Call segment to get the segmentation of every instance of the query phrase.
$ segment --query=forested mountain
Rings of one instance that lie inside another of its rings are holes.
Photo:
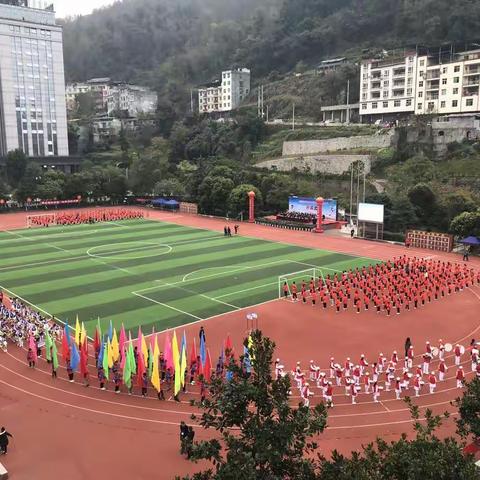
[[[431,44],[454,41],[461,42],[472,41],[479,37],[480,17],[480,2],[476,0],[123,0],[108,8],[97,11],[91,15],[64,21],[64,32],[67,80],[82,80],[96,76],[110,76],[116,78],[147,83],[163,92],[171,81],[181,86],[208,80],[223,68],[236,65],[246,65],[252,69],[257,79],[274,70],[282,72],[288,71],[301,60],[308,63],[314,63],[323,58],[350,50],[358,53],[365,47],[387,48],[418,43]]]

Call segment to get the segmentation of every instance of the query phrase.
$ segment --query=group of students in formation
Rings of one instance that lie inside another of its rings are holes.
[[[31,226],[47,227],[51,225],[61,225],[65,226],[69,225],[90,224],[101,222],[108,222],[144,218],[144,212],[140,210],[126,209],[119,208],[117,209],[97,209],[76,211],[68,212],[69,211],[54,214],[34,215],[30,217],[30,222]]]
[[[413,390],[415,397],[427,391],[431,394],[435,393],[438,383],[446,380],[447,371],[451,369],[455,371],[454,376],[457,388],[463,388],[468,368],[464,369],[463,364],[467,364],[476,377],[480,379],[480,364],[479,353],[480,343],[473,338],[467,350],[463,345],[458,344],[454,346],[439,340],[438,347],[434,347],[427,340],[424,352],[419,356],[415,356],[413,345],[408,337],[405,346],[405,356],[401,360],[396,350],[388,359],[382,352],[374,362],[369,362],[363,353],[354,364],[349,356],[342,364],[338,363],[331,356],[328,370],[322,370],[312,359],[307,370],[302,369],[299,361],[291,373],[294,384],[298,390],[303,403],[308,407],[313,394],[312,387],[316,386],[320,390],[323,400],[330,406],[334,406],[334,386],[338,390],[344,388],[344,395],[351,397],[351,403],[356,405],[356,399],[359,393],[372,394],[373,402],[378,403],[382,392],[394,391],[396,399],[400,399],[403,391]],[[275,376],[278,378],[287,374],[285,368],[281,363],[280,358],[275,361]],[[432,369],[432,362],[436,362],[436,370]],[[469,355],[469,360],[464,361],[465,355]],[[452,355],[445,354],[453,351]],[[450,357],[453,361],[447,362]],[[336,396],[342,393],[338,392]]]
[[[328,275],[324,278],[305,280],[300,284],[284,282],[283,287],[284,298],[300,301],[306,305],[309,301],[314,307],[318,302],[325,308],[332,307],[338,312],[352,308],[358,313],[372,309],[378,313],[383,312],[388,315],[419,308],[428,303],[461,291],[474,285],[480,285],[480,272],[461,264],[439,260],[411,257],[405,255],[385,262],[353,269],[340,274]]]

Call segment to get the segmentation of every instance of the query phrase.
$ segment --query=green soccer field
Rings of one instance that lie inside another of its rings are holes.
[[[133,220],[121,222],[0,232],[0,286],[61,320],[73,323],[77,314],[91,334],[99,316],[103,328],[111,321],[118,327],[122,322],[134,334],[139,325],[147,332],[162,330],[264,302],[278,297],[279,276],[317,267],[325,275],[374,262],[369,259],[240,236],[227,238],[220,232],[145,220]],[[307,272],[297,276],[297,281],[310,276]]]

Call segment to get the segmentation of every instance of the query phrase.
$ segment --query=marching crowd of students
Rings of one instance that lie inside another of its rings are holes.
[[[301,299],[305,305],[309,300],[313,306],[318,302],[325,308],[332,307],[338,312],[352,308],[358,313],[372,309],[378,313],[383,312],[387,315],[419,308],[430,302],[461,291],[475,284],[480,285],[480,272],[461,264],[437,260],[402,256],[389,261],[351,270],[317,279],[311,278],[307,284],[305,280],[299,286],[295,282],[283,284],[283,293],[285,298],[290,298],[294,301]]]
[[[468,349],[458,343],[454,346],[439,340],[438,347],[433,347],[427,340],[424,352],[419,356],[415,356],[413,345],[408,337],[405,347],[405,355],[402,359],[395,350],[388,358],[381,352],[374,362],[369,362],[363,353],[354,365],[349,356],[343,363],[338,363],[331,356],[328,370],[323,370],[311,359],[307,372],[303,370],[299,361],[291,373],[294,384],[298,390],[304,404],[309,406],[311,397],[314,396],[313,387],[317,387],[324,401],[330,406],[334,406],[334,389],[344,389],[344,395],[351,397],[352,404],[356,404],[356,398],[359,393],[372,394],[373,402],[378,403],[382,391],[395,391],[395,399],[400,399],[402,392],[410,390],[417,397],[426,392],[434,393],[438,382],[445,382],[447,372],[450,368],[455,370],[456,388],[463,388],[466,372],[462,365],[464,356],[468,354],[471,372],[480,380],[480,364],[479,353],[480,343],[473,338]],[[287,371],[278,358],[275,363],[275,374],[276,378],[286,375]],[[438,361],[435,372],[432,368],[432,362]],[[448,358],[454,359],[448,367]],[[453,351],[453,355],[449,357],[445,354]]]
[[[139,210],[125,209],[118,208],[120,209],[102,209],[82,210],[78,211],[55,213],[57,214],[34,215],[30,216],[30,225],[42,227],[47,227],[53,225],[60,225],[65,226],[69,225],[90,224],[101,222],[107,222],[143,218],[144,216],[144,212]]]

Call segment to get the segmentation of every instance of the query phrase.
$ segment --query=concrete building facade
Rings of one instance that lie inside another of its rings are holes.
[[[9,5],[0,3],[0,156],[5,156],[10,150],[21,149],[27,155],[33,157],[68,156],[68,144],[63,53],[63,41],[62,28],[56,24],[54,10]],[[34,3],[39,6],[44,3]]]
[[[147,114],[155,112],[157,107],[158,99],[157,93],[146,87],[126,84],[118,84],[110,87],[110,88],[107,98],[107,113],[110,115],[115,112],[124,112],[131,116],[136,116],[140,114]]]
[[[221,81],[216,81],[206,85],[198,90],[199,113],[228,112],[237,109],[250,92],[251,82],[251,74],[250,69],[242,68],[239,69],[224,71],[222,73]]]
[[[363,121],[373,121],[377,119],[389,120],[412,114],[420,115],[425,114],[453,114],[474,113],[480,111],[480,49],[458,52],[454,52],[452,48],[443,52],[441,48],[434,51],[416,52],[412,51],[383,58],[364,61],[361,66],[360,103],[360,115]]]

